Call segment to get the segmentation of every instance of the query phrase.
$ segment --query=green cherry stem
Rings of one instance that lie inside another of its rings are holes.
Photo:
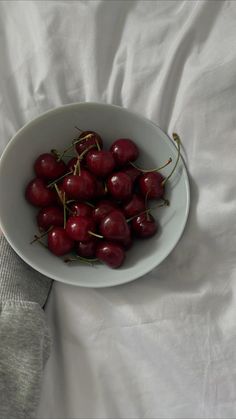
[[[164,198],[162,203],[149,208],[131,217],[126,220],[127,223],[131,221],[141,215],[147,213],[148,215],[150,211],[151,212],[154,209],[162,207],[169,206],[170,204],[169,200],[165,199]]]
[[[180,154],[181,142],[179,135],[177,133],[173,133],[172,136],[173,136],[173,140],[176,142],[177,146],[177,158],[174,166],[170,174],[163,180],[162,185],[164,186],[166,183],[170,178],[174,172],[178,164],[180,158]]]
[[[73,173],[73,171],[70,171],[60,177],[56,179],[47,185],[48,188],[55,185],[57,183],[65,177]]]
[[[36,241],[40,241],[40,239],[47,235],[52,229],[53,227],[52,225],[47,231],[43,233],[39,236],[35,234],[34,237],[34,239],[29,243],[32,244],[36,242]]]
[[[63,201],[63,226],[65,230],[66,224],[66,204],[65,191],[63,191],[63,199],[62,197]]]
[[[70,146],[63,150],[63,152],[59,155],[57,160],[60,161],[64,156],[67,152],[74,148],[75,145],[80,142],[84,140],[85,139],[89,138],[94,134],[88,134],[79,139],[72,142],[72,144]]]
[[[65,264],[66,263],[75,262],[73,261],[78,261],[89,264],[89,265],[93,265],[93,263],[98,261],[98,259],[97,258],[89,259],[78,256],[74,256],[76,257],[71,258],[73,257],[68,257],[64,259]]]
[[[129,161],[130,164],[136,169],[144,173],[150,172],[154,172],[159,171],[166,167],[167,166],[172,162],[172,158],[170,157],[165,164],[159,167],[160,168],[148,169],[143,169],[138,166],[136,166],[133,162]]]
[[[95,237],[102,239],[105,238],[103,236],[98,234],[91,231],[88,231],[89,234]]]

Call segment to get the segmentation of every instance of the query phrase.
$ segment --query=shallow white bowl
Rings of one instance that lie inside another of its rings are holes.
[[[29,205],[26,201],[24,195],[25,188],[30,179],[34,177],[32,166],[35,159],[38,155],[53,148],[63,150],[78,134],[74,127],[78,126],[84,130],[95,130],[101,135],[104,141],[105,147],[109,146],[115,139],[123,137],[134,139],[140,149],[140,157],[137,163],[142,167],[158,167],[170,157],[175,161],[177,154],[177,150],[171,139],[155,124],[141,116],[120,107],[94,103],[81,103],[68,105],[48,111],[23,127],[12,139],[5,150],[0,161],[0,220],[1,228],[11,246],[22,259],[38,271],[56,280],[70,284],[89,287],[100,287],[113,286],[131,281],[147,273],[161,263],[169,254],[175,246],[183,233],[189,210],[189,184],[186,170],[181,157],[176,171],[167,186],[166,195],[171,201],[171,207],[153,210],[153,215],[159,220],[160,230],[158,234],[150,239],[136,242],[132,249],[127,253],[126,261],[121,268],[114,270],[100,264],[93,267],[77,263],[68,265],[38,244],[30,245],[30,241],[37,230],[35,218],[37,210]],[[170,165],[161,172],[167,176],[171,169]]]

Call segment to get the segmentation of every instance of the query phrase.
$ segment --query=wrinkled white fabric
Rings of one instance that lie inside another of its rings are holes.
[[[147,116],[171,134],[174,129],[181,136],[184,146],[183,154],[188,166],[191,183],[191,208],[189,220],[182,239],[169,257],[157,268],[145,277],[127,285],[106,289],[82,289],[55,282],[47,310],[47,316],[54,338],[53,350],[45,372],[38,418],[236,418],[236,271],[235,264],[236,230],[235,178],[236,134],[235,116],[236,100],[236,1],[49,1],[2,1],[0,5],[0,141],[2,150],[12,135],[25,123],[50,108],[71,102],[84,101],[96,101],[121,105]]]

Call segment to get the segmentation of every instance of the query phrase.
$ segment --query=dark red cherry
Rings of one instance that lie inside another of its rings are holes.
[[[137,146],[131,139],[121,138],[122,139],[117,139],[112,145],[110,149],[112,153],[117,165],[119,166],[123,166],[127,164],[128,164],[129,161],[134,161],[138,158],[139,154],[139,150]]]
[[[65,177],[63,181],[62,186],[63,190],[65,191],[68,198],[82,200],[89,200],[93,198],[95,194],[95,180],[93,176],[87,170],[83,169],[80,170],[80,175],[74,175],[72,174]]]
[[[124,250],[121,245],[112,242],[106,241],[100,241],[102,242],[98,242],[96,252],[96,257],[101,261],[108,265],[108,266],[112,268],[116,268],[120,267],[123,263],[125,258],[125,254]]]
[[[48,247],[50,251],[54,254],[58,256],[60,256],[64,255],[72,250],[74,245],[74,241],[69,238],[64,228],[60,227],[54,227],[48,234]]]
[[[104,147],[103,146],[103,142],[102,139],[99,134],[93,131],[84,131],[80,134],[79,139],[79,140],[82,140],[76,144],[76,149],[78,153],[79,154],[80,154],[87,149],[92,145],[96,146],[97,148],[97,142],[100,148]],[[87,135],[91,134],[89,137],[85,138],[83,137],[89,136]]]
[[[86,242],[78,242],[76,245],[76,251],[79,256],[86,258],[94,258],[96,253],[96,249],[98,240],[94,239],[90,239],[90,241]]]
[[[95,207],[93,210],[93,219],[94,219],[96,223],[100,223],[102,219],[112,211],[118,209],[118,207],[116,204],[109,200],[101,200]]]
[[[82,216],[91,217],[93,212],[93,208],[89,205],[85,203],[79,202],[75,202],[71,204],[70,209],[71,210],[73,215]]]
[[[40,229],[47,230],[52,226],[56,227],[57,226],[63,226],[64,220],[63,211],[61,208],[54,206],[50,206],[52,207],[46,207],[41,209],[38,214],[37,217],[37,223]]]
[[[131,179],[133,183],[135,182],[137,178],[141,175],[142,172],[136,168],[131,166],[130,164],[129,166],[127,166],[121,170],[122,172],[127,174]]]
[[[122,243],[121,243],[125,250],[129,250],[132,247],[133,243],[132,233],[131,226],[127,225],[129,226],[129,232],[126,237],[122,240]]]
[[[131,198],[123,207],[125,215],[127,218],[132,217],[140,213],[146,209],[145,204],[145,202],[143,198],[136,194],[133,194]]]
[[[113,210],[115,211],[112,211],[106,216],[101,220],[99,227],[100,234],[106,239],[111,240],[116,240],[121,241],[125,239],[129,236],[129,227],[125,218],[122,212],[118,210]]]
[[[70,216],[67,221],[66,226],[66,231],[69,237],[73,240],[85,242],[91,240],[91,236],[90,232],[94,232],[95,230],[95,223],[93,219],[88,217],[82,216]]]
[[[131,221],[132,230],[138,238],[147,238],[152,236],[156,234],[158,229],[158,227],[155,220],[152,216],[151,214],[147,214],[145,213],[138,216]]]
[[[115,161],[111,152],[110,151],[102,150],[92,150],[87,153],[86,158],[86,163],[88,167],[89,170],[95,175],[102,178],[106,177],[114,170],[115,166]]]
[[[165,190],[164,183],[163,185],[164,177],[158,172],[146,172],[148,173],[144,173],[139,177],[138,182],[141,194],[145,197],[147,196],[148,199],[158,199],[163,198]]]
[[[31,180],[27,186],[26,189],[25,195],[28,202],[37,207],[45,207],[53,205],[56,201],[56,196],[54,191],[47,187],[47,186],[43,179],[38,178],[34,178],[36,179]]]
[[[58,178],[66,173],[67,168],[64,162],[62,161],[57,161],[56,157],[52,154],[48,153],[44,153],[39,156],[35,161],[34,166],[34,170],[37,176],[44,179],[53,180]]]
[[[118,200],[119,201],[124,201],[130,198],[132,194],[132,187],[133,185],[130,177],[126,174],[120,171],[111,175],[110,176],[107,181],[107,185],[108,191],[114,199]]]

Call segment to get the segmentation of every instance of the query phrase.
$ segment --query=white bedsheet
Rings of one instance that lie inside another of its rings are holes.
[[[45,372],[38,418],[236,418],[236,277],[235,260],[236,238],[235,170],[236,146],[236,2],[232,1],[19,1],[2,1],[0,5],[0,141],[2,150],[12,135],[26,122],[50,108],[75,101],[98,101],[125,106],[150,118],[170,134],[175,130],[181,136],[191,181],[191,211],[188,224],[183,237],[174,251],[158,268],[143,278],[127,285],[108,289],[82,289],[55,283],[47,309],[47,316],[53,335],[52,353]]]

